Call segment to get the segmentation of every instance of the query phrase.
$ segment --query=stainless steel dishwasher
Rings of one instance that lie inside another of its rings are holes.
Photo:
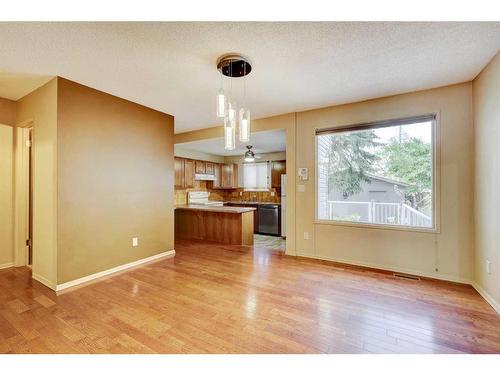
[[[279,205],[271,204],[261,204],[258,209],[259,215],[259,233],[264,234],[276,235],[277,237],[279,234]]]

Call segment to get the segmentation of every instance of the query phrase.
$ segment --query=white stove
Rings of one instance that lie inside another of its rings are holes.
[[[202,191],[194,191],[192,192],[188,192],[188,197],[187,199],[188,205],[193,205],[214,206],[223,206],[223,202],[221,201],[212,201],[208,199],[210,194],[210,192]]]

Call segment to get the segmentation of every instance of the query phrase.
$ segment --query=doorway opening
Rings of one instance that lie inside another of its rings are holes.
[[[236,147],[232,150],[225,150],[223,137],[202,139],[176,144],[174,151],[176,167],[175,200],[177,205],[189,204],[189,195],[192,191],[209,193],[204,204],[209,205],[217,204],[234,207],[249,207],[254,209],[253,226],[253,245],[257,248],[263,248],[286,252],[287,214],[286,206],[287,184],[287,129],[273,129],[252,132],[251,143],[236,141]]]

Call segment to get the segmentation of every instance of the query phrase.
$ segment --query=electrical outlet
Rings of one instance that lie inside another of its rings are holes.
[[[491,274],[491,262],[488,260],[486,260],[486,270],[487,274]]]
[[[134,237],[133,239],[132,237],[132,245],[133,247],[137,247],[139,244],[139,242],[138,237]]]
[[[304,232],[303,235],[303,237],[305,240],[309,240],[309,232]]]
[[[239,193],[239,196],[242,196],[243,194],[243,192],[241,190]]]
[[[297,191],[300,192],[305,192],[305,185],[300,184],[298,185],[297,186]]]
[[[274,197],[275,196],[275,192],[273,191],[271,191],[271,196]]]

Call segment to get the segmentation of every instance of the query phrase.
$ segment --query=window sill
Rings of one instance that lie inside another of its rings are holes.
[[[415,232],[433,234],[439,234],[440,230],[436,227],[430,228],[422,228],[403,226],[363,223],[345,221],[333,220],[322,220],[316,219],[313,224],[324,225],[344,226],[351,227],[362,228],[384,230],[402,231],[409,232]]]
[[[246,192],[268,192],[271,190],[269,189],[245,189],[244,187],[243,191]]]

